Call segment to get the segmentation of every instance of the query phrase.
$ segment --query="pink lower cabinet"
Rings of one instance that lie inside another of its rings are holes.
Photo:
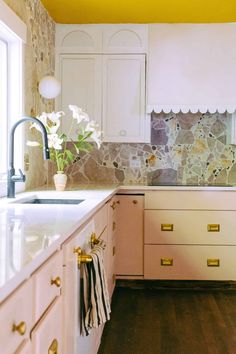
[[[29,340],[24,340],[23,342],[18,349],[14,354],[32,354],[32,352],[31,341]]]
[[[32,332],[31,336],[32,342],[32,354],[65,354],[63,351],[63,332],[62,301],[62,297],[60,296],[55,300],[42,317]]]
[[[144,255],[145,265],[144,269],[145,279],[164,279],[209,280],[236,280],[236,259],[235,255],[236,251],[236,246],[222,246],[192,245],[145,245],[145,251]]]
[[[1,304],[0,309],[0,354],[6,354],[21,353],[21,351],[17,352],[26,339],[29,339],[30,333],[31,328],[33,323],[32,319],[33,307],[33,300],[32,283],[30,279],[25,282],[8,297],[6,301]]]

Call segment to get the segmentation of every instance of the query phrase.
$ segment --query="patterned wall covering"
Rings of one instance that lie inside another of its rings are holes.
[[[236,163],[235,158],[236,146],[226,144],[226,137],[228,120],[226,114],[202,114],[198,113],[194,114],[152,114],[151,144],[125,144],[103,143],[100,150],[95,150],[90,154],[84,154],[80,156],[80,160],[76,163],[70,173],[72,181],[81,182],[99,182],[104,183],[111,182],[129,184],[157,184],[161,183],[174,184],[236,184]],[[130,167],[130,160],[137,160],[140,165],[139,169]]]
[[[55,37],[55,24],[39,0],[4,0],[9,7],[27,24],[27,42],[25,48],[25,68],[24,72],[25,88],[24,102],[26,115],[36,115],[46,110],[50,111],[54,108],[53,101],[41,99],[37,89],[39,80],[45,75],[54,73],[55,59],[54,60]],[[39,149],[25,148],[29,155],[29,169],[26,173],[26,188],[32,188],[41,185],[45,183],[44,173],[42,173],[45,165],[42,158],[42,153]],[[34,138],[26,125],[25,131],[26,139],[34,140]]]

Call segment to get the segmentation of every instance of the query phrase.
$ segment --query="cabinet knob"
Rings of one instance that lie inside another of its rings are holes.
[[[54,339],[51,344],[49,348],[48,349],[48,354],[58,354],[58,343],[57,339]]]
[[[173,231],[174,229],[174,225],[172,224],[161,224],[161,231]]]
[[[210,267],[220,267],[220,259],[207,259],[207,266]]]
[[[18,332],[22,337],[26,332],[27,327],[25,322],[23,321],[18,324],[19,325],[13,324],[12,331],[14,332]]]
[[[61,279],[59,276],[54,279],[51,279],[51,285],[55,285],[56,287],[60,287],[61,285]]]
[[[173,258],[161,258],[161,266],[173,266]]]
[[[138,201],[136,200],[131,201],[134,203],[132,204],[138,204]]]
[[[115,201],[109,206],[114,210],[116,206],[116,202]]]
[[[116,227],[116,223],[114,222],[113,221],[112,227],[112,231],[115,231]]]
[[[220,224],[208,224],[207,227],[207,231],[210,232],[220,232]]]
[[[125,130],[120,130],[119,135],[122,136],[126,136],[127,135],[127,131]]]
[[[92,257],[91,255],[82,253],[82,249],[79,247],[78,247],[74,249],[74,253],[76,253],[78,258],[77,259],[78,264],[78,268],[80,268],[81,263],[88,263],[92,262]]]

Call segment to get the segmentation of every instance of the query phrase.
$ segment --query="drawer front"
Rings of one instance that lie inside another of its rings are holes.
[[[32,319],[33,307],[33,297],[32,284],[31,280],[29,280],[15,291],[0,307],[0,324],[1,328],[0,333],[0,354],[10,354],[14,353],[24,340],[24,339],[29,338],[29,333],[32,327],[33,323]]]
[[[157,191],[145,192],[145,209],[179,209],[214,210],[236,210],[236,191],[224,191],[216,190],[218,191],[200,190],[179,190],[177,191],[172,189],[172,190],[165,191],[161,190]]]
[[[34,321],[37,322],[44,312],[52,302],[55,298],[55,297],[60,295],[62,284],[62,279],[63,263],[62,252],[58,252],[51,257],[48,261],[35,272],[32,278],[33,280],[33,284],[35,301],[34,308]]]
[[[60,295],[53,303],[43,316],[31,334],[32,342],[33,354],[63,354],[62,347],[62,326],[63,322],[62,317],[62,300]]]
[[[20,346],[16,352],[13,353],[15,354],[32,354],[32,351],[31,344],[30,340],[25,340]]]
[[[200,211],[168,210],[145,210],[145,244],[201,244],[236,245],[236,211]]]
[[[177,245],[145,245],[144,274],[145,279],[174,279],[197,280],[236,280],[236,259],[235,254],[236,250],[236,246],[199,246]]]
[[[101,208],[94,216],[95,231],[98,238],[99,237],[103,235],[103,240],[104,238],[104,234],[107,227],[108,222],[107,205],[107,204]]]

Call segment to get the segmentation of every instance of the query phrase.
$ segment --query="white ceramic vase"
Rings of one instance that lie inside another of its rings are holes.
[[[57,173],[53,176],[55,187],[57,191],[64,191],[66,186],[67,180],[67,175],[62,171],[57,171]]]

